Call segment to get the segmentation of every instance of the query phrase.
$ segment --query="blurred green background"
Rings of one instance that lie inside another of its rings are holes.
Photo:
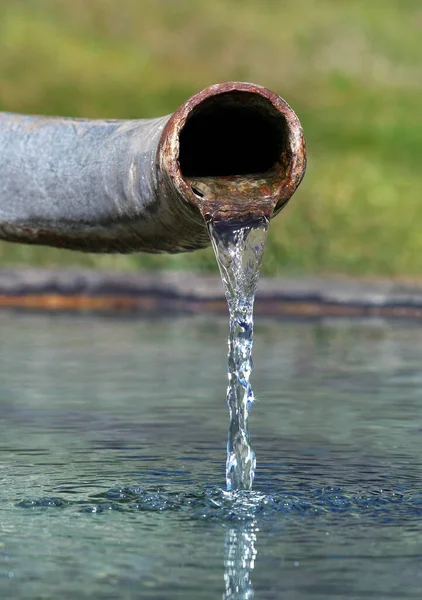
[[[134,118],[160,116],[174,111],[188,97],[205,86],[228,80],[246,80],[264,85],[283,96],[300,116],[307,140],[309,165],[305,180],[287,208],[272,222],[264,264],[265,274],[324,272],[369,275],[420,275],[422,265],[422,2],[415,0],[0,0],[0,110],[84,117]],[[161,268],[215,269],[215,262],[211,250],[175,256],[95,256],[52,249],[0,244],[1,264],[76,265],[118,269]]]

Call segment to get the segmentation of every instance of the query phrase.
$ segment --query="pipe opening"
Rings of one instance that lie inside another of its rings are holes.
[[[264,173],[272,170],[281,163],[282,153],[287,151],[289,155],[288,130],[284,117],[267,98],[251,92],[233,91],[210,97],[193,109],[180,133],[179,142],[179,163],[182,175],[186,177],[230,176]]]

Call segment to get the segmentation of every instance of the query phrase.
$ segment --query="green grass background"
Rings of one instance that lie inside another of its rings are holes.
[[[172,112],[189,96],[207,85],[228,80],[244,80],[259,83],[279,93],[291,104],[301,119],[307,140],[309,165],[307,176],[286,210],[272,222],[264,264],[266,274],[307,273],[340,273],[365,275],[420,276],[422,265],[422,2],[415,0],[0,0],[0,110],[84,117],[134,118],[159,116]],[[0,264],[74,265],[120,269],[158,268],[215,269],[211,250],[174,256],[98,256],[2,243],[0,247]]]

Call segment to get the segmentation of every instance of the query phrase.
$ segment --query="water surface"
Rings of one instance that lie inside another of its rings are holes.
[[[2,343],[0,357],[0,597],[5,598],[55,599],[59,598],[234,599],[420,598],[422,585],[422,391],[422,326],[418,323],[388,323],[380,321],[329,321],[297,323],[258,319],[254,335],[254,388],[258,399],[249,421],[259,462],[253,492],[225,492],[225,455],[227,423],[224,383],[227,321],[213,317],[135,320],[61,316],[35,316],[1,313]]]

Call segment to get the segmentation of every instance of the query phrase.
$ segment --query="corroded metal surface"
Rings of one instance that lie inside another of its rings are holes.
[[[197,197],[197,204],[205,220],[211,219],[215,221],[242,221],[259,217],[263,215],[269,219],[273,218],[277,197],[274,193],[274,187],[279,181],[282,176],[280,173],[281,169],[277,168],[270,173],[245,176],[205,177],[198,178],[192,177],[187,179]]]
[[[130,274],[116,273],[105,273],[87,270],[82,271],[44,270],[0,270],[0,308],[10,308],[63,311],[128,312],[136,314],[156,312],[166,313],[173,312],[226,314],[227,306],[221,281],[218,276],[205,276],[182,272]],[[316,318],[328,316],[337,317],[351,317],[422,318],[422,282],[401,282],[385,280],[371,282],[344,278],[331,278],[307,277],[294,279],[285,278],[261,279],[255,305],[256,314],[265,315]]]
[[[202,216],[211,212],[229,220],[236,211],[242,213],[253,212],[260,203],[268,205],[267,212],[276,214],[288,200],[299,184],[305,170],[305,151],[301,126],[296,116],[284,100],[262,87],[245,83],[226,83],[209,87],[192,97],[172,115],[157,119],[127,121],[68,119],[28,116],[0,113],[0,238],[8,241],[47,245],[91,252],[178,252],[194,250],[209,245],[209,238]],[[281,115],[285,121],[287,136],[277,164],[272,171],[243,183],[236,177],[218,179],[227,199],[197,198],[189,181],[181,172],[179,160],[180,133],[192,112],[205,101],[229,93],[237,94],[236,98]],[[240,206],[236,199],[247,198],[249,193],[251,199]]]
[[[264,87],[249,83],[237,82],[229,82],[211,86],[192,97],[176,111],[166,124],[163,137],[160,142],[163,151],[159,154],[166,174],[183,196],[200,210],[203,215],[226,220],[239,218],[239,210],[246,217],[254,214],[259,207],[272,218],[283,208],[294,193],[304,177],[306,166],[306,150],[303,132],[299,119],[285,100]],[[230,99],[230,94],[235,95],[237,103],[247,103],[266,112],[271,111],[271,116],[280,115],[284,120],[286,135],[277,163],[271,171],[246,177],[219,177],[208,181],[211,195],[198,196],[191,187],[198,188],[198,180],[184,177],[179,167],[178,161],[180,133],[184,126],[195,110],[208,100],[226,95]]]

